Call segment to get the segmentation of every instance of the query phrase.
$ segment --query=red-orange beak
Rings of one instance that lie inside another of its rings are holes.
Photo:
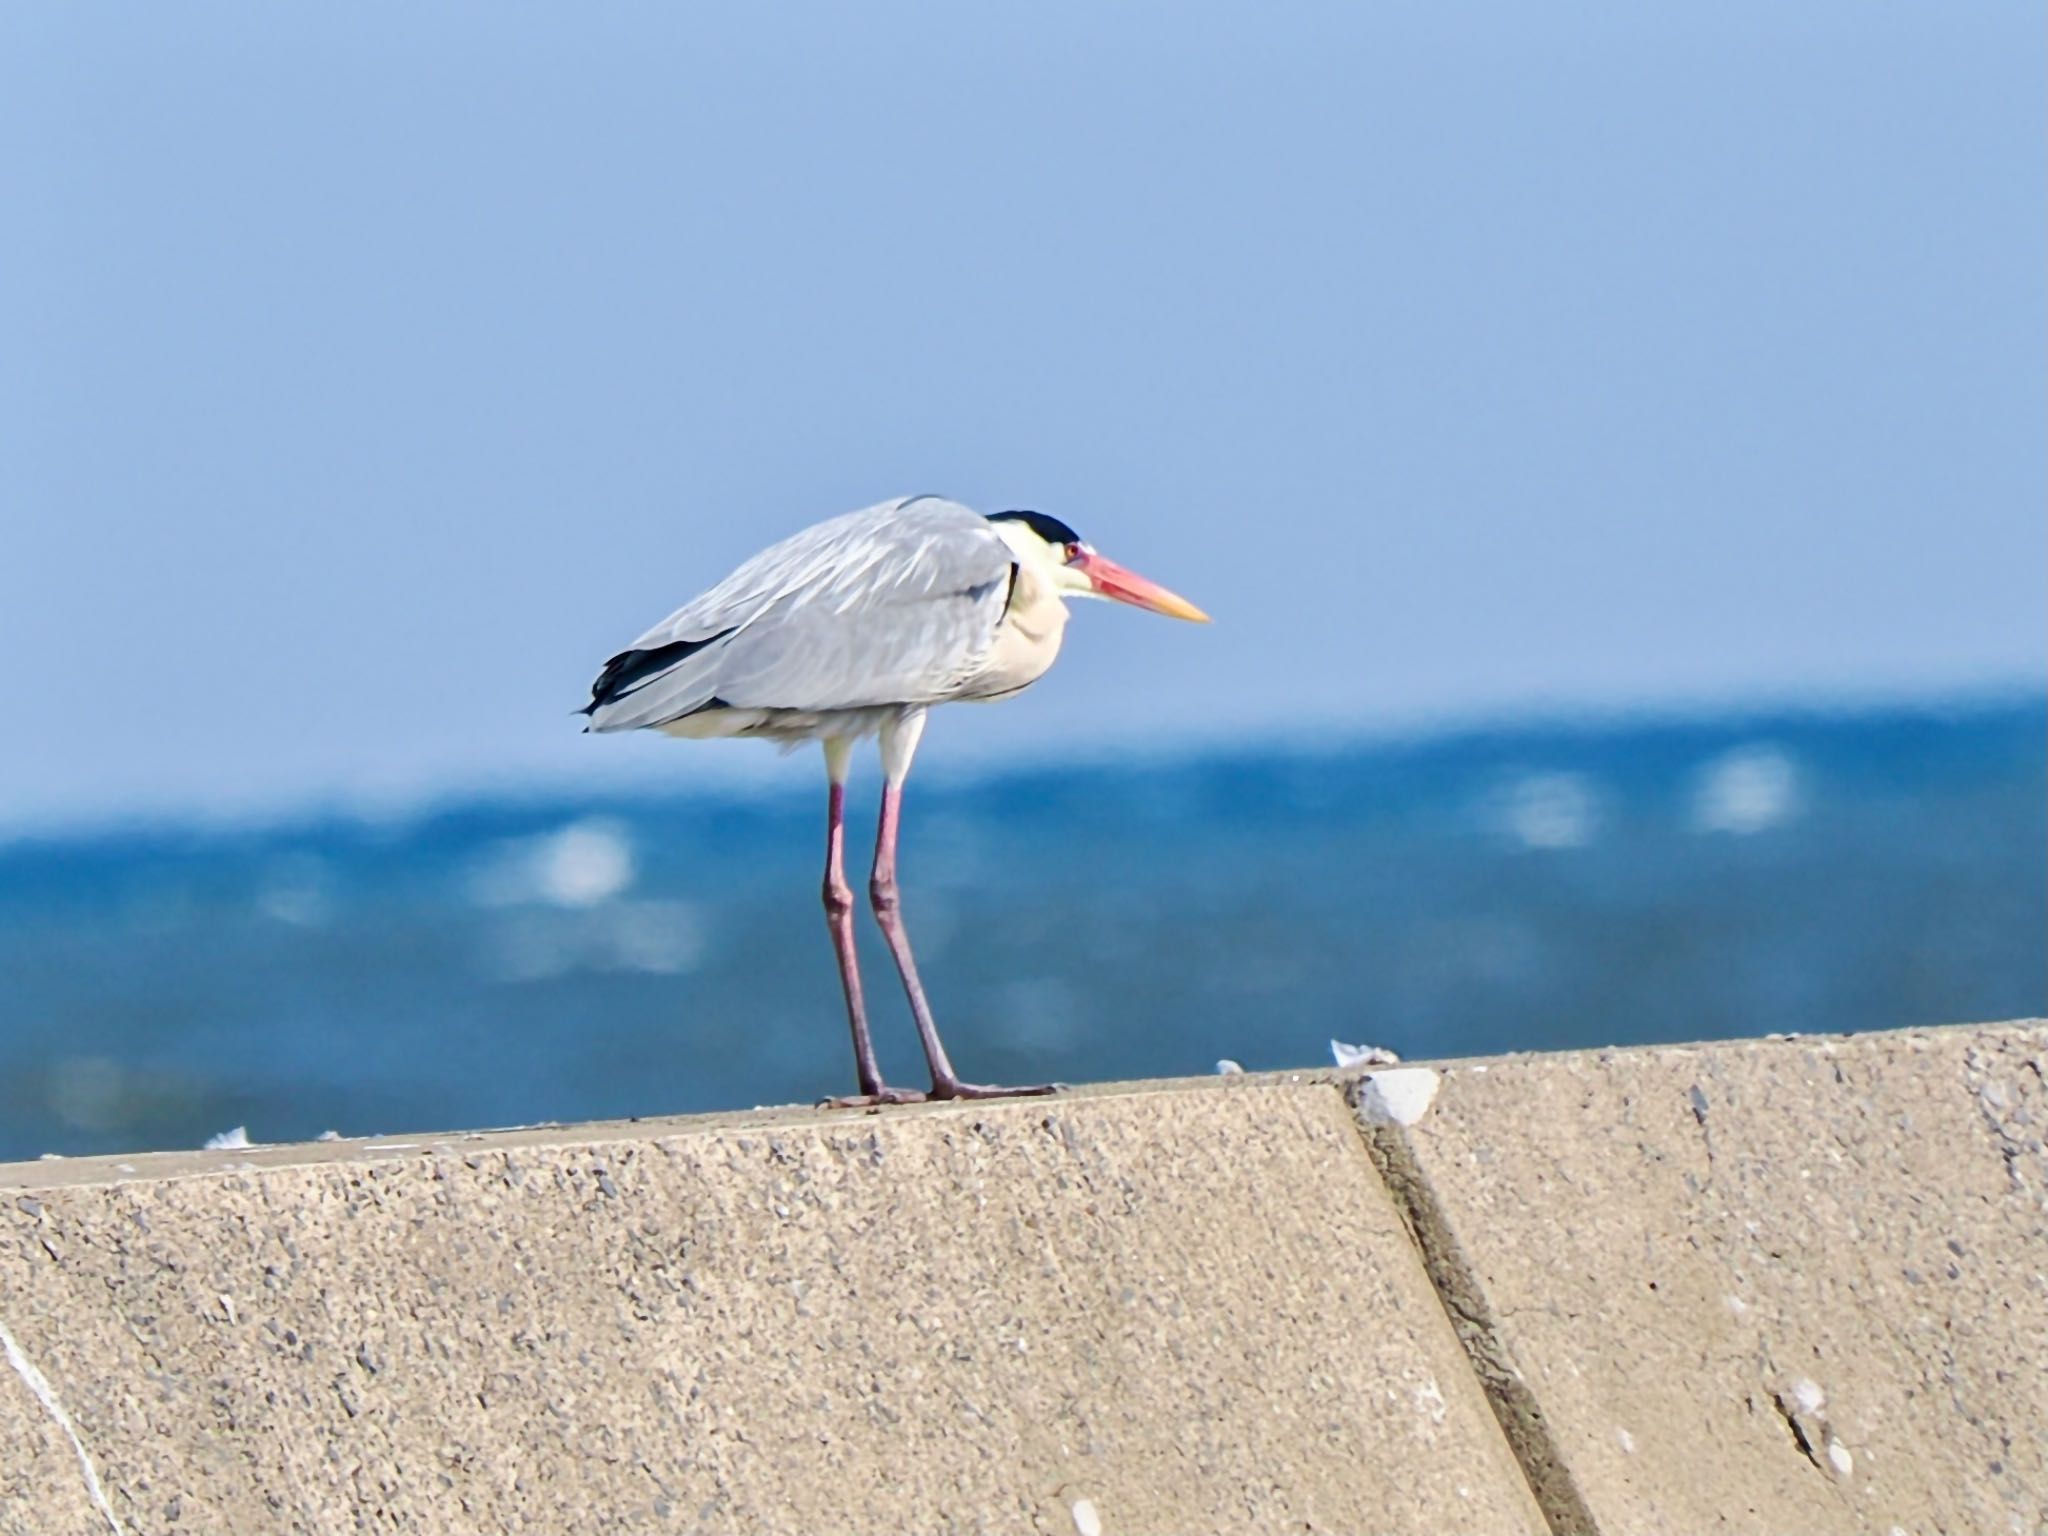
[[[1085,549],[1068,563],[1086,575],[1097,593],[1104,597],[1168,616],[1193,622],[1209,623],[1209,616],[1190,602],[1167,589],[1091,550]]]

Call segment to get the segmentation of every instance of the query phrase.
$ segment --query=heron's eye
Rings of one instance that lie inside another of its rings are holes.
[[[1078,541],[1064,545],[1064,555],[1066,564],[1073,564],[1080,560],[1086,551],[1086,546]]]

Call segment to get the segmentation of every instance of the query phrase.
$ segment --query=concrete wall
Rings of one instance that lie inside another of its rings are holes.
[[[1096,1088],[1051,1100],[858,1112],[804,1111],[0,1167],[0,1532],[657,1531],[2032,1532],[2048,1517],[2048,1027],[2018,1026],[1521,1057],[1340,1077],[1309,1074]]]

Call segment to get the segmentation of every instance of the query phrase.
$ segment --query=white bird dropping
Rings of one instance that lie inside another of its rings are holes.
[[[1409,1067],[1371,1073],[1365,1080],[1359,1100],[1361,1110],[1369,1121],[1379,1124],[1391,1124],[1407,1127],[1418,1123],[1430,1109],[1441,1085],[1441,1075],[1434,1070],[1422,1067]]]

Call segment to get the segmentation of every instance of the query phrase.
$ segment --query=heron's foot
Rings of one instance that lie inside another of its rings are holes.
[[[821,1107],[836,1108],[867,1108],[924,1102],[928,1094],[918,1090],[877,1085],[873,1090],[854,1095],[831,1098],[821,1101]]]
[[[1055,1083],[1021,1086],[1005,1086],[968,1083],[955,1080],[935,1081],[928,1097],[933,1101],[993,1099],[1013,1097],[1050,1095],[1059,1092],[1063,1085]]]

